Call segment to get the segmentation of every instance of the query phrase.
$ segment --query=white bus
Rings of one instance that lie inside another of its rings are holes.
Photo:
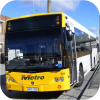
[[[24,16],[16,18],[13,18],[6,21],[5,34],[5,51],[6,61],[5,59],[6,65],[6,85],[8,90],[25,91],[37,91],[41,92],[48,91],[62,91],[71,89],[74,86],[81,86],[84,80],[84,78],[88,73],[91,69],[95,69],[95,65],[97,64],[97,47],[96,36],[91,32],[80,24],[74,20],[64,13],[60,12],[56,13],[50,13],[36,14]]]
[[[74,76],[75,72],[76,72],[75,69],[77,70],[76,78],[78,83],[75,85],[78,86],[82,85],[84,77],[86,76],[91,69],[95,69],[95,65],[97,64],[98,60],[97,46],[96,35],[94,34],[83,26],[67,15],[65,13],[66,21],[66,30],[71,30],[73,34],[73,40],[68,42],[70,43],[66,45],[69,45],[69,51],[71,51],[70,54],[71,52],[71,57],[68,58],[70,58],[72,63],[71,68],[72,70],[70,74],[73,74],[70,76]],[[73,81],[76,79],[73,79],[74,78],[76,77],[72,77],[72,82],[73,85]],[[82,78],[83,76],[83,79]]]

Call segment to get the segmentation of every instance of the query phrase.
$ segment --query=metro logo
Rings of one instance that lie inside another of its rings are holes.
[[[22,76],[21,80],[39,80],[37,79],[43,80],[44,78],[44,76],[40,76],[34,75],[36,76],[26,75],[28,76],[23,75]]]

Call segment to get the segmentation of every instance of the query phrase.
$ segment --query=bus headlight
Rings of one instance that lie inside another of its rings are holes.
[[[10,82],[10,78],[7,78],[6,81],[9,82]]]
[[[60,81],[64,81],[64,78],[62,77],[61,76]]]
[[[11,80],[12,82],[16,82],[15,81],[12,77]]]
[[[57,82],[58,82],[58,78],[55,78],[54,81]]]

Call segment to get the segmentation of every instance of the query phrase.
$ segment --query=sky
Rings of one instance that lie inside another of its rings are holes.
[[[51,0],[51,12],[63,12],[65,13],[72,18],[85,27],[91,31],[97,36],[98,36],[99,22],[99,12],[96,6],[90,2],[89,1],[81,0],[69,0],[71,1],[67,0]],[[45,13],[47,12],[47,0],[33,0],[29,1],[31,0],[25,1],[27,0],[18,0],[20,1],[14,0],[16,1],[12,1],[6,4],[3,8],[1,12],[2,15],[8,16],[12,18],[22,16],[29,14],[30,16],[30,14]]]

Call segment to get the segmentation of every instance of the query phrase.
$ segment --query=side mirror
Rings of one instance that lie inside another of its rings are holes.
[[[72,31],[70,30],[66,30],[67,41],[72,41]]]
[[[4,53],[1,53],[1,64],[4,64],[5,58]]]

